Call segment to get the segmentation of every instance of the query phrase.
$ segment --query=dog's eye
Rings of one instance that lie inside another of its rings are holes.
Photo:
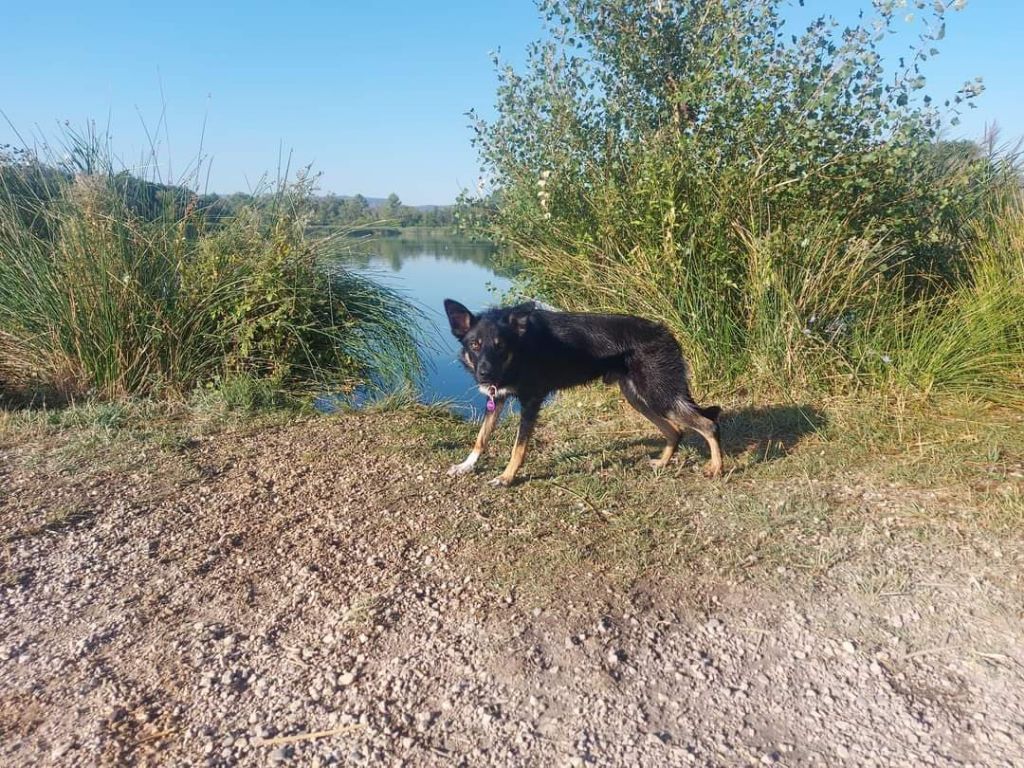
[[[481,349],[482,344],[480,340],[475,340],[470,343],[470,347],[475,353]]]
[[[494,347],[498,349],[500,349],[503,345],[503,343],[501,339],[495,339],[494,343]]]

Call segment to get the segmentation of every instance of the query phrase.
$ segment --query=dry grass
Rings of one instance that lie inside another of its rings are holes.
[[[809,584],[846,579],[846,566],[857,563],[849,588],[868,595],[899,590],[910,560],[999,545],[1010,563],[1024,529],[1024,435],[1020,414],[963,404],[942,412],[919,410],[912,404],[835,402],[774,404],[731,402],[722,429],[729,460],[723,480],[707,481],[698,471],[707,459],[702,441],[686,440],[671,467],[655,474],[646,461],[661,449],[658,434],[609,390],[595,387],[568,393],[545,408],[535,444],[517,485],[511,490],[490,488],[485,482],[503,468],[517,419],[506,418],[476,476],[448,479],[443,471],[469,449],[477,427],[439,409],[412,405],[339,416],[331,425],[342,441],[350,430],[372,433],[377,450],[409,462],[441,503],[434,527],[421,535],[440,536],[457,548],[466,571],[479,573],[498,589],[540,596],[566,590],[623,589],[651,578],[674,580],[700,589],[718,582],[777,581]],[[190,463],[197,441],[227,441],[268,428],[294,430],[291,457],[315,467],[318,459],[303,448],[304,428],[294,415],[250,420],[124,404],[116,408],[110,404],[49,412],[0,413],[0,451],[22,463],[41,462],[70,485],[129,478],[136,472],[168,478],[164,492],[174,494],[174,483],[202,482],[202,469]],[[877,413],[896,412],[897,416],[882,422]]]
[[[896,407],[897,419],[880,423],[878,404],[841,401],[816,405],[790,404],[772,406],[732,403],[723,426],[725,448],[730,457],[723,480],[709,483],[698,471],[707,458],[699,439],[686,443],[670,469],[653,474],[646,461],[661,448],[656,432],[607,391],[595,388],[569,393],[544,411],[537,441],[513,492],[492,491],[482,482],[502,469],[515,420],[502,424],[478,475],[456,481],[470,493],[475,514],[450,519],[451,534],[502,587],[541,592],[597,582],[627,585],[652,576],[706,584],[710,581],[826,579],[842,564],[856,558],[891,560],[887,550],[969,547],[997,536],[1018,542],[1024,520],[1024,431],[1019,414],[966,405],[940,413]],[[474,426],[437,413],[426,413],[416,421],[418,454],[440,468],[460,458],[472,441]]]

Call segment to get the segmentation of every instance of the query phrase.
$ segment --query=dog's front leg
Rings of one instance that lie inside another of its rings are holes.
[[[490,437],[498,421],[505,404],[505,398],[495,398],[494,402],[495,406],[494,410],[486,413],[473,448],[471,452],[463,462],[450,467],[447,474],[451,476],[463,475],[472,471],[477,461],[486,449]]]
[[[491,485],[502,486],[509,486],[513,481],[517,472],[524,462],[528,442],[533,432],[539,413],[543,398],[523,401],[522,406],[521,420],[509,462],[502,474],[490,481]]]

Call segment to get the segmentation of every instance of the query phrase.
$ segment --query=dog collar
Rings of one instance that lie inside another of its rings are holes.
[[[494,412],[496,407],[495,398],[498,392],[497,387],[493,385],[490,385],[487,390],[488,400],[486,404],[486,409],[488,413]]]

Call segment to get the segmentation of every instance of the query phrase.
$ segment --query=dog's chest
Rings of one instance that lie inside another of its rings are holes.
[[[516,394],[513,388],[507,387],[496,388],[493,392],[491,386],[479,385],[478,388],[481,393],[488,397],[503,398],[510,396],[514,396]]]

